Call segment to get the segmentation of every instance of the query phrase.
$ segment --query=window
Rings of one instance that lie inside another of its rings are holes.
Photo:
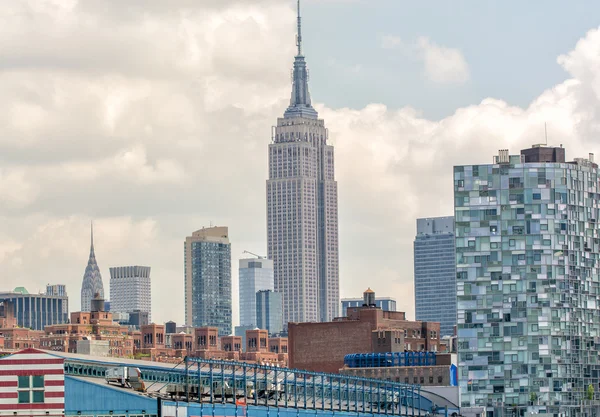
[[[442,383],[443,377],[442,376],[438,376],[438,383]]]
[[[26,390],[28,391],[19,391],[18,394],[18,401],[20,404],[25,403],[30,403],[30,391]]]
[[[434,379],[433,376],[430,376],[429,379],[429,383],[433,383]]]
[[[44,403],[44,376],[40,375],[36,375],[32,376],[18,376],[18,402],[22,404],[35,403]]]

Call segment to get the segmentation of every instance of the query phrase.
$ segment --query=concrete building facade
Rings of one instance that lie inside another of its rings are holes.
[[[239,259],[239,304],[240,326],[257,326],[256,307],[256,292],[263,290],[274,290],[273,260],[259,258],[257,259]]]
[[[267,226],[268,258],[274,260],[275,291],[282,293],[284,322],[295,322],[330,321],[339,315],[338,197],[334,171],[334,149],[328,142],[328,131],[312,105],[308,87],[308,71],[301,47],[300,18],[298,16],[298,49],[294,63],[292,92],[289,106],[273,130],[272,142],[269,146],[269,178],[267,182]]]
[[[121,266],[109,268],[110,274],[110,294],[111,302],[110,311],[114,313],[131,313],[135,311],[147,312],[151,321],[151,268],[147,266]]]
[[[599,396],[593,392],[589,398],[589,386],[598,387],[600,383],[599,344],[600,331],[599,284],[600,233],[598,226],[600,211],[600,175],[592,157],[565,163],[563,149],[537,146],[515,156],[502,149],[492,164],[454,166],[458,314],[458,358],[461,407],[485,407],[488,417],[514,412],[522,416],[529,413],[570,416],[588,412]]]
[[[414,285],[416,320],[440,322],[442,336],[453,336],[456,323],[456,267],[454,233],[454,216],[448,217],[426,218],[417,219],[417,232],[414,242]]]
[[[209,326],[218,327],[220,335],[224,336],[232,334],[232,304],[231,269],[231,246],[229,240],[227,227],[211,227],[201,229],[192,233],[192,236],[186,238],[184,246],[185,250],[185,314],[186,324],[196,327]]]

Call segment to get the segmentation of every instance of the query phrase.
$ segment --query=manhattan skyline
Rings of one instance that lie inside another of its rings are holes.
[[[4,130],[0,144],[0,217],[6,226],[0,234],[0,274],[9,277],[6,290],[23,285],[32,293],[44,289],[47,282],[66,283],[72,309],[80,305],[81,276],[89,253],[89,219],[95,220],[95,249],[106,284],[110,265],[141,264],[153,267],[154,320],[183,322],[183,308],[174,311],[172,304],[183,306],[183,266],[180,241],[192,231],[212,223],[229,225],[234,266],[244,250],[266,253],[264,184],[271,127],[288,103],[290,57],[294,55],[295,3],[264,0],[189,6],[189,2],[171,2],[169,11],[158,2],[124,8],[109,2],[103,11],[90,4],[44,6],[14,2],[0,12],[6,44],[1,48],[0,86],[3,90]],[[364,25],[352,24],[365,8],[364,2],[307,2],[303,6],[305,50],[309,51],[313,105],[327,124],[336,154],[339,207],[341,297],[358,297],[366,287],[384,288],[413,319],[412,284],[412,244],[415,218],[441,216],[452,210],[452,165],[487,160],[501,148],[516,150],[544,140],[544,121],[548,124],[549,145],[564,144],[570,158],[600,151],[594,142],[599,116],[592,111],[600,100],[596,92],[600,35],[590,19],[595,6],[589,2],[585,19],[579,6],[569,10],[551,1],[546,8],[549,22],[544,29],[515,18],[509,36],[484,32],[493,45],[504,45],[501,51],[476,40],[485,28],[473,21],[490,19],[493,10],[473,9],[471,21],[459,10],[447,30],[459,28],[457,36],[448,38],[428,24],[426,12],[412,6],[403,14],[388,1],[380,4],[389,16],[367,12]],[[514,3],[498,6],[501,15],[509,15]],[[233,287],[234,325],[237,320],[237,290]],[[503,62],[496,70],[481,62]],[[564,21],[565,31],[556,31],[556,22]],[[342,37],[356,29],[355,38]],[[383,88],[392,75],[395,82]],[[347,20],[331,17],[348,14]],[[168,293],[168,304],[159,297]],[[524,16],[533,13],[527,5]]]

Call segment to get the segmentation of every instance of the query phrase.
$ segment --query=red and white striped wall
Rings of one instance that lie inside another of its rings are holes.
[[[26,349],[15,354],[0,358],[0,416],[29,415],[64,415],[64,359],[52,355],[36,349]],[[27,389],[18,387],[19,376],[44,376],[44,388],[33,388]],[[34,398],[31,394],[32,390],[43,391],[44,396],[43,402],[36,403],[32,402],[19,403],[19,391],[30,391],[30,399]]]

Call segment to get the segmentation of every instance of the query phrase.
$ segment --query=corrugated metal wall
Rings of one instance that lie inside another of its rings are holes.
[[[112,387],[107,384],[103,385],[68,376],[65,376],[65,413],[71,415],[77,415],[79,411],[83,415],[106,415],[111,414],[115,415],[132,414],[157,414],[157,400],[138,394],[132,390],[131,393]],[[104,381],[102,378],[98,381]]]

